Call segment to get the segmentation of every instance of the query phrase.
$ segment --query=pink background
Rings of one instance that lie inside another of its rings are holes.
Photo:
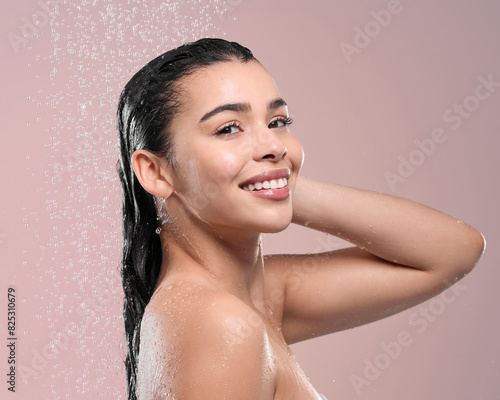
[[[330,399],[497,399],[500,393],[500,351],[498,222],[500,149],[500,86],[480,90],[481,101],[474,98],[479,76],[500,83],[500,3],[493,1],[336,1],[260,0],[194,1],[96,1],[53,1],[46,10],[35,0],[3,3],[1,17],[1,76],[2,184],[0,234],[2,298],[1,336],[6,335],[7,287],[17,288],[17,380],[16,395],[1,387],[1,398],[46,399],[125,398],[120,282],[117,271],[120,258],[120,190],[114,168],[117,156],[113,117],[119,92],[133,72],[156,55],[182,43],[206,36],[223,36],[248,46],[274,76],[295,120],[293,129],[306,150],[304,175],[410,198],[459,217],[484,232],[489,246],[477,269],[460,283],[459,290],[377,323],[294,345],[292,349],[318,391]],[[266,252],[314,252],[345,246],[339,239],[293,226],[282,234],[265,236]],[[423,154],[415,142],[429,139],[438,127],[446,139]],[[402,158],[416,165],[391,186],[386,180],[387,171],[397,174]],[[371,36],[348,58],[340,47],[354,46],[356,34],[366,29]],[[382,347],[393,342],[407,331],[408,343],[389,357]],[[3,377],[8,371],[6,346],[1,344],[0,363]],[[464,102],[471,111],[465,118],[448,109]],[[36,15],[35,33],[19,28]],[[15,46],[8,39],[15,34],[26,43]],[[382,22],[377,22],[388,8],[396,12]],[[364,385],[353,385],[354,376],[364,380]],[[371,362],[377,370],[365,371]]]

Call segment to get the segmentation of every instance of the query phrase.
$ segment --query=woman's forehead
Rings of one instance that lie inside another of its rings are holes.
[[[186,91],[188,103],[201,107],[207,107],[228,102],[258,102],[266,103],[270,100],[279,97],[279,92],[273,79],[264,67],[257,61],[244,62],[236,61],[229,61],[215,64],[200,70],[191,75],[184,81],[183,86]]]

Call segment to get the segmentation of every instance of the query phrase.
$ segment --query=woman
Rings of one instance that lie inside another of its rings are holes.
[[[299,177],[303,156],[301,145],[291,132],[288,109],[269,74],[246,47],[219,39],[203,39],[168,52],[150,62],[130,80],[121,96],[117,113],[120,144],[119,173],[123,187],[123,226],[124,230],[123,285],[125,293],[124,317],[128,344],[127,364],[129,399],[287,399],[316,399],[320,398],[296,362],[288,344],[365,324],[404,310],[438,294],[471,271],[484,250],[483,235],[461,221],[409,200]],[[261,233],[280,232],[292,222],[351,241],[355,247],[320,254],[262,256]]]

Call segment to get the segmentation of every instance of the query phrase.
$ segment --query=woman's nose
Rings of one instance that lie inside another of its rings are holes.
[[[271,161],[277,161],[282,159],[286,155],[287,151],[286,145],[280,137],[280,135],[267,128],[259,131],[256,135],[256,142],[254,148],[254,158],[256,161],[260,161],[264,159],[267,159]]]

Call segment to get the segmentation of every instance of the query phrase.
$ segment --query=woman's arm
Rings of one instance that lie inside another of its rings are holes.
[[[442,274],[443,278],[449,280],[462,277],[472,270],[482,254],[484,246],[483,237],[477,230],[457,219],[431,208],[409,200],[379,193],[327,183],[300,177],[293,198],[294,213],[293,222],[340,237],[385,260],[420,270]]]
[[[286,280],[286,291],[282,321],[284,334],[288,341],[293,342],[370,322],[395,313],[419,303],[437,294],[469,273],[480,258],[484,248],[484,237],[475,229],[457,219],[415,202],[392,196],[318,181],[301,177],[297,183],[293,198],[293,222],[340,237],[353,243],[356,247],[316,255],[290,256],[273,256],[267,262],[271,269],[280,270]]]

